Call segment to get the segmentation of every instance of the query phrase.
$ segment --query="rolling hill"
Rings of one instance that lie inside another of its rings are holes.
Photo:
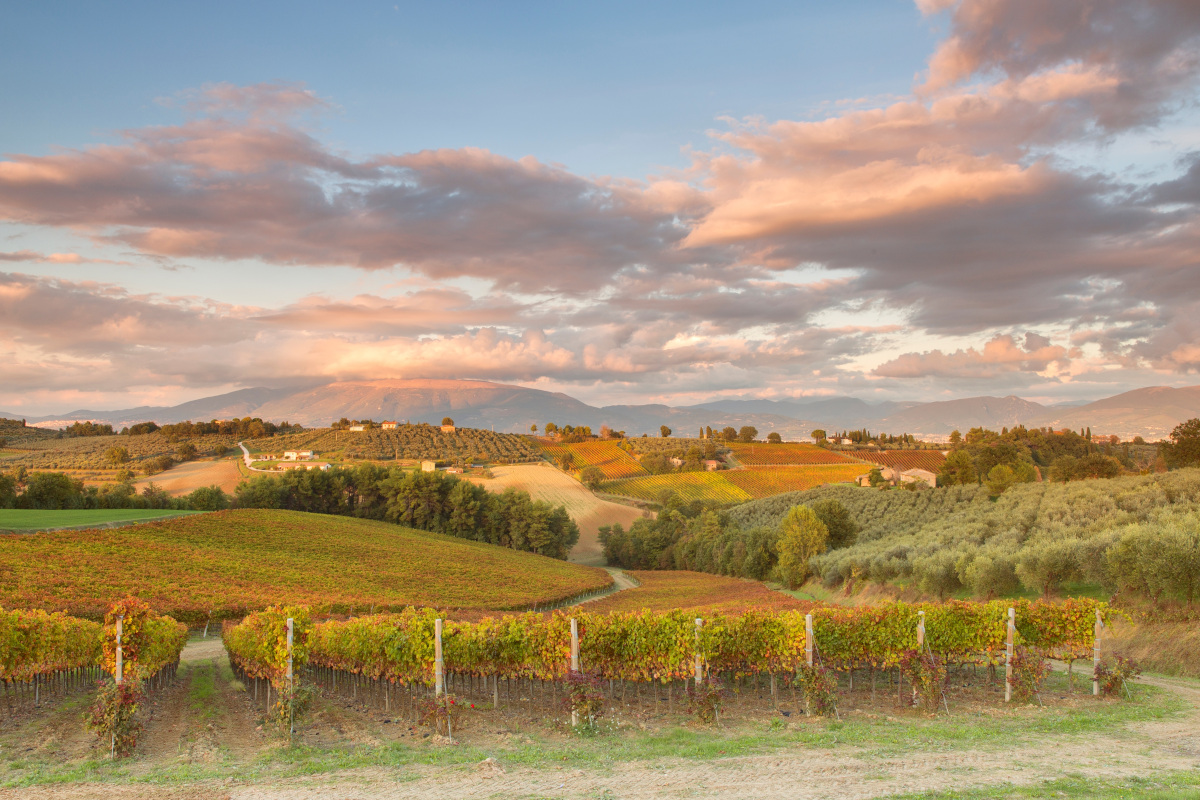
[[[111,411],[82,410],[28,419],[30,424],[60,427],[77,420],[106,422],[118,427],[150,419],[161,423],[254,416],[278,422],[285,420],[311,427],[327,426],[341,417],[436,423],[448,415],[460,426],[507,432],[528,432],[531,425],[548,423],[589,425],[596,430],[604,424],[633,436],[658,434],[660,425],[670,426],[677,436],[693,436],[703,425],[715,428],[755,426],[761,436],[773,431],[791,440],[804,440],[815,427],[831,430],[867,428],[873,431],[932,437],[980,426],[996,429],[1018,425],[1078,428],[1091,427],[1096,433],[1163,438],[1177,423],[1200,415],[1200,387],[1150,387],[1081,405],[1046,406],[1016,397],[975,397],[925,403],[912,402],[871,404],[856,398],[725,399],[681,408],[659,404],[592,406],[566,394],[484,381],[460,380],[388,379],[340,382],[290,389],[249,388],[172,407],[144,407]]]

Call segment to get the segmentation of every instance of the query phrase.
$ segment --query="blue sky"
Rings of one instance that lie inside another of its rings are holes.
[[[1049,402],[1105,396],[1141,385],[1192,385],[1200,365],[1197,275],[1200,129],[1195,104],[1200,61],[1200,13],[1186,0],[1153,3],[1076,0],[1033,7],[1018,0],[923,0],[840,4],[414,4],[24,4],[5,11],[13,37],[0,52],[0,361],[7,363],[0,410],[26,414],[176,402],[245,386],[378,377],[474,377],[561,390],[594,402],[693,402],[712,398],[852,394],[869,399],[927,399],[1011,393]]]

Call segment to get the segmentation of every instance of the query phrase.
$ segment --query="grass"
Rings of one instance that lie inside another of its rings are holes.
[[[923,753],[974,751],[995,753],[998,759],[1015,748],[1109,733],[1140,722],[1169,718],[1185,708],[1177,695],[1142,685],[1131,702],[1083,702],[1075,706],[1001,708],[985,715],[966,711],[934,718],[911,715],[850,714],[844,721],[812,720],[787,724],[766,710],[752,718],[732,718],[720,729],[678,724],[668,717],[648,726],[627,718],[617,709],[598,735],[574,737],[548,726],[529,727],[510,721],[504,724],[515,735],[501,740],[490,736],[486,713],[463,730],[462,743],[454,747],[437,746],[426,741],[322,746],[303,744],[268,746],[246,760],[194,765],[111,762],[102,759],[67,764],[46,753],[18,756],[14,747],[0,747],[0,786],[14,787],[85,781],[174,785],[231,778],[240,783],[329,774],[363,768],[401,769],[416,765],[451,767],[469,765],[493,756],[506,768],[520,766],[535,770],[580,769],[610,775],[630,763],[712,762],[742,756],[783,754],[812,746],[857,759],[919,757]],[[1164,792],[1141,795],[1169,800],[1190,796],[1200,776],[1180,773],[1152,778],[1104,781],[1067,778],[1033,786],[951,792],[902,795],[910,800],[981,800],[988,797],[1128,797],[1130,789]],[[194,708],[211,700],[212,667],[195,667],[189,697]],[[1052,675],[1047,691],[1062,692],[1065,685],[1061,672]],[[412,773],[400,772],[396,780],[414,779]],[[341,703],[324,698],[319,703]]]
[[[94,509],[48,510],[0,509],[0,532],[26,532],[47,531],[75,527],[109,525],[113,523],[135,523],[197,514],[205,512],[152,509]]]
[[[1075,776],[1029,785],[1005,784],[1002,789],[998,787],[979,789],[941,791],[887,796],[890,800],[992,800],[997,797],[1012,800],[1048,800],[1052,798],[1085,798],[1089,800],[1124,800],[1134,797],[1144,800],[1193,800],[1200,795],[1200,771],[1179,771],[1159,775],[1149,778],[1133,777],[1118,779],[1098,779]]]
[[[49,533],[11,538],[0,551],[0,607],[66,610],[78,616],[97,617],[115,600],[132,592],[149,601],[155,610],[186,622],[201,623],[208,618],[234,617],[276,603],[305,605],[338,612],[394,609],[410,605],[499,610],[544,605],[609,585],[612,579],[605,571],[532,554],[374,521],[289,511],[239,510],[196,515],[119,530],[95,530]]]

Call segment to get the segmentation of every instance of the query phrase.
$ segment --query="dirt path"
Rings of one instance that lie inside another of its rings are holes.
[[[571,517],[580,527],[580,539],[568,557],[571,562],[594,566],[603,566],[605,562],[599,538],[599,527],[620,524],[626,528],[643,515],[643,510],[598,498],[589,490],[573,478],[552,466],[543,463],[492,467],[494,478],[486,479],[469,478],[493,492],[501,492],[508,488],[515,488],[529,493],[533,499],[564,506]]]
[[[595,765],[584,769],[536,768],[498,760],[460,766],[413,765],[395,769],[372,768],[252,782],[220,780],[176,787],[147,784],[64,784],[0,791],[0,800],[24,798],[73,800],[101,796],[115,800],[210,797],[234,800],[286,800],[404,798],[444,800],[451,798],[621,798],[625,800],[688,797],[740,797],[775,800],[835,797],[862,800],[904,792],[1035,783],[1070,775],[1117,779],[1166,771],[1200,769],[1200,682],[1151,676],[1142,681],[1173,693],[1187,704],[1187,712],[1168,720],[1138,723],[1087,735],[1054,734],[1053,745],[1031,739],[1005,742],[1005,748],[922,750],[892,757],[845,746],[834,749],[797,746],[770,754],[708,760],[666,759]],[[256,731],[243,691],[218,681],[212,707],[219,709],[213,721],[205,723],[195,702],[180,704],[175,696],[163,696],[161,717],[146,728],[158,739],[130,768],[155,758],[170,765],[203,762],[221,756],[250,761],[273,744]],[[370,717],[337,700],[326,702],[327,731],[337,742],[378,744],[366,724]],[[194,699],[203,685],[204,669],[222,662],[219,639],[190,644],[186,654],[189,675],[176,694]]]

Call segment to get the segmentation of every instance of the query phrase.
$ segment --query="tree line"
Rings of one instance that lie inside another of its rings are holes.
[[[281,509],[373,519],[563,559],[578,540],[579,529],[563,507],[533,500],[527,492],[510,489],[498,494],[439,472],[427,473],[365,465],[349,468],[325,470],[294,470],[275,476],[261,475],[239,485],[232,499],[216,486],[198,489],[185,497],[173,498],[152,483],[140,493],[129,483],[116,483],[101,488],[84,486],[82,482],[63,473],[39,472],[28,475],[24,483],[18,483],[12,474],[0,473],[0,507],[49,510],[70,509],[137,508],[192,510],[222,510],[231,507]]]

